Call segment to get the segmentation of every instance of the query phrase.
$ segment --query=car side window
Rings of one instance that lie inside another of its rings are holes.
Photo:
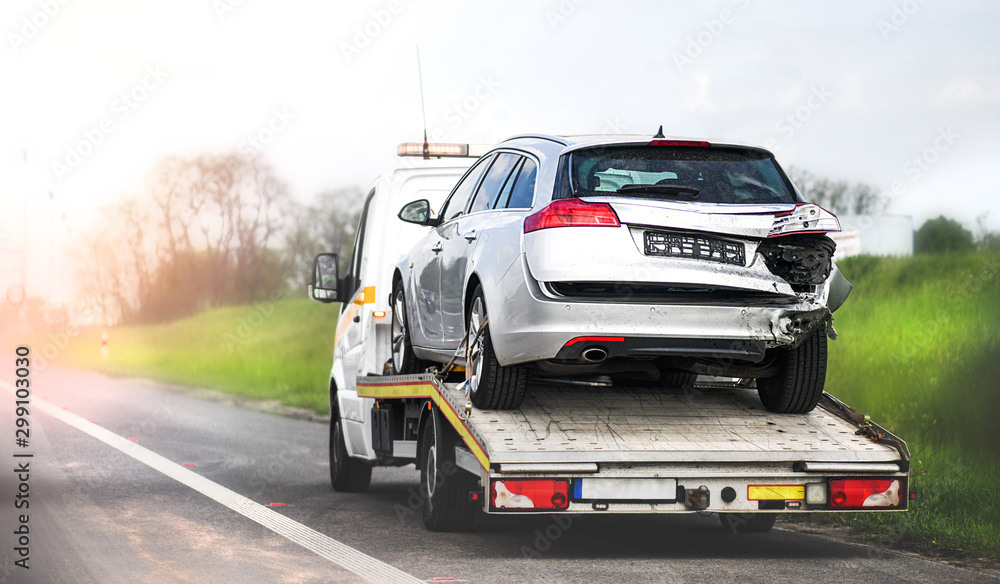
[[[513,186],[506,208],[530,208],[532,204],[534,194],[537,171],[537,165],[533,160],[526,158],[517,176],[516,181]]]
[[[481,178],[493,157],[485,157],[478,162],[465,176],[455,188],[446,203],[442,212],[443,222],[448,222],[463,214],[466,206]]]
[[[491,208],[498,209],[502,209],[506,207],[518,175],[525,159],[524,157],[521,157],[516,166]]]
[[[500,153],[496,157],[494,162],[482,181],[468,212],[473,213],[491,208],[491,204],[496,198],[511,176],[511,172],[520,158],[518,155],[510,153]]]

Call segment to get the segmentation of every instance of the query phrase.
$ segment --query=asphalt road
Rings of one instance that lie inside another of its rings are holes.
[[[922,582],[995,582],[994,577],[882,548],[840,542],[777,528],[769,534],[733,536],[723,531],[715,517],[563,517],[561,526],[550,516],[524,518],[480,516],[472,533],[441,534],[425,531],[409,503],[419,475],[412,467],[375,470],[371,491],[363,494],[336,494],[328,484],[327,425],[262,413],[146,381],[108,378],[97,374],[51,368],[33,372],[29,447],[15,446],[15,395],[0,387],[0,454],[6,461],[0,468],[0,583],[84,583],[199,582],[278,583],[357,582],[395,577],[403,580],[453,579],[470,582],[822,582],[869,581]],[[16,565],[21,514],[28,514],[28,570]],[[16,496],[26,481],[30,508],[15,509]],[[29,460],[30,473],[25,482],[14,469]],[[13,365],[0,376],[8,384],[14,380]]]

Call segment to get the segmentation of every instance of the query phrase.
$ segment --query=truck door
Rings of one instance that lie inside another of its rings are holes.
[[[360,219],[353,250],[347,274],[344,279],[345,290],[349,291],[345,296],[346,300],[342,303],[338,326],[338,337],[336,341],[336,351],[343,364],[345,389],[355,390],[363,341],[362,317],[365,300],[362,276],[365,272],[365,236],[369,232],[368,225],[370,217],[369,213],[375,190],[372,190],[366,199]]]

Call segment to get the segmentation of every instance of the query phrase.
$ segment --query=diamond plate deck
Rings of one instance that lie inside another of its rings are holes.
[[[781,415],[765,411],[753,389],[598,388],[535,384],[529,387],[524,404],[516,411],[472,411],[467,423],[480,433],[491,464],[509,462],[795,462],[804,461],[875,462],[898,461],[901,455],[894,449],[856,434],[857,427],[821,408],[804,415]],[[447,389],[454,399],[465,400],[452,388]]]

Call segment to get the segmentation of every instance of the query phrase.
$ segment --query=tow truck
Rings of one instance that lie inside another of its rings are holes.
[[[343,492],[365,491],[370,484],[372,467],[415,464],[420,471],[421,513],[425,527],[436,532],[468,529],[479,511],[491,514],[567,513],[584,514],[717,513],[725,526],[735,532],[767,532],[773,525],[777,513],[842,512],[900,512],[908,509],[910,455],[904,441],[826,392],[816,409],[806,414],[775,414],[764,409],[751,385],[744,380],[699,376],[693,387],[673,388],[655,385],[620,387],[598,382],[550,379],[531,380],[522,407],[507,411],[479,410],[469,401],[461,348],[451,363],[412,375],[391,375],[391,356],[395,333],[391,289],[393,269],[419,237],[421,227],[400,221],[396,211],[410,201],[426,197],[436,209],[485,146],[426,143],[400,144],[398,161],[377,179],[364,204],[353,253],[345,276],[340,277],[337,254],[317,255],[309,296],[321,302],[341,302],[330,381],[330,471],[333,488]]]

